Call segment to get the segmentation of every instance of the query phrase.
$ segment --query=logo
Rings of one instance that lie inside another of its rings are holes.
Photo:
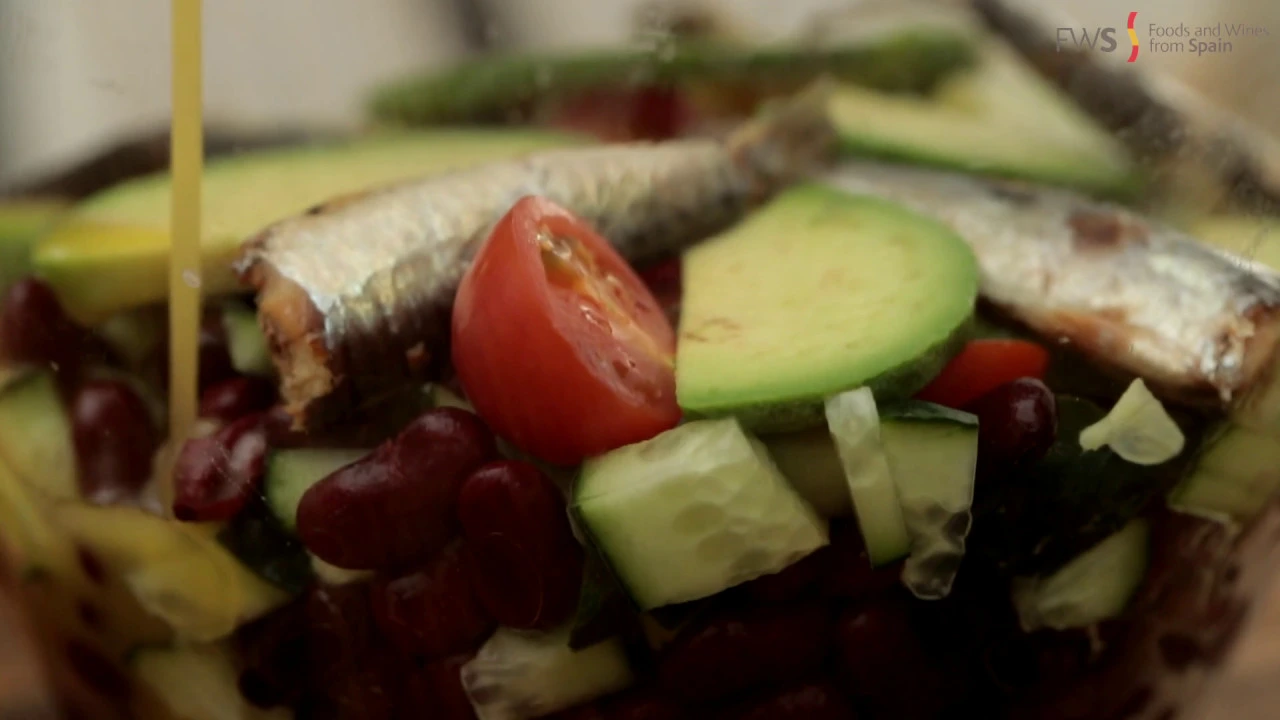
[[[1147,42],[1141,48],[1136,28],[1137,11],[1128,12],[1126,30],[1131,46],[1127,62],[1136,62],[1142,49],[1149,55],[1181,53],[1197,55],[1230,53],[1234,51],[1236,43],[1256,41],[1271,34],[1267,28],[1257,25],[1221,22],[1210,25],[1197,26],[1180,23],[1173,25],[1150,23],[1146,26]],[[1061,53],[1064,47],[1076,50],[1094,50],[1110,53],[1117,49],[1117,29],[1112,27],[1075,28],[1058,27],[1056,38],[1056,50]]]
[[[1117,29],[1112,27],[1078,28],[1058,27],[1056,38],[1056,49],[1060,53],[1066,44],[1077,50],[1087,49],[1113,53],[1119,45],[1116,39]],[[1135,62],[1139,54],[1140,46],[1135,27],[1137,12],[1133,11],[1128,14],[1127,32],[1131,45],[1131,50],[1127,62]]]
[[[1140,47],[1137,35],[1134,26],[1137,15],[1137,11],[1131,11],[1128,16],[1127,31],[1129,37],[1132,45],[1132,49],[1127,62],[1131,63],[1135,62],[1139,54]]]

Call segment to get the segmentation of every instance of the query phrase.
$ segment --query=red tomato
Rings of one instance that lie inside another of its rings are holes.
[[[573,465],[587,457],[651,437],[676,425],[681,415],[675,396],[674,361],[675,333],[652,294],[625,261],[584,222],[545,198],[526,197],[517,202],[497,225],[462,282],[456,296],[452,328],[452,360],[468,398],[494,431],[534,457],[556,464]]]
[[[929,385],[915,396],[919,399],[958,409],[1003,384],[1024,377],[1043,379],[1049,360],[1049,353],[1045,348],[1033,342],[1014,339],[983,339],[969,342]]]

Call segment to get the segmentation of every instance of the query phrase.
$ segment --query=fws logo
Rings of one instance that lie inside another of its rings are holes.
[[[1056,43],[1057,51],[1061,52],[1065,45],[1077,49],[1099,50],[1110,53],[1115,51],[1118,47],[1116,28],[1110,27],[1080,28],[1057,27]],[[1129,13],[1127,23],[1127,34],[1131,44],[1131,49],[1127,62],[1135,62],[1140,52],[1139,40],[1135,30],[1135,24],[1138,13],[1134,11]]]

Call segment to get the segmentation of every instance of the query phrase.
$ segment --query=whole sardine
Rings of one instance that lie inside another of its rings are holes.
[[[872,162],[844,163],[825,177],[827,182],[853,192],[886,198],[943,221],[969,242],[981,270],[980,291],[986,299],[1043,336],[1072,344],[1104,364],[1143,377],[1173,400],[1222,407],[1247,424],[1274,424],[1280,404],[1275,397],[1263,397],[1271,386],[1280,335],[1280,276],[1244,259],[1222,253],[1181,232],[1114,205],[1095,202],[1071,192],[1023,184]]]
[[[496,221],[522,196],[544,196],[586,219],[629,260],[641,261],[672,252],[727,228],[753,207],[835,155],[835,132],[826,119],[825,107],[830,85],[821,81],[776,109],[744,125],[726,140],[688,140],[555,150],[337,199],[267,228],[244,245],[236,272],[258,292],[259,318],[280,376],[283,397],[298,429],[319,428],[428,376],[445,358],[453,296],[474,254]]]

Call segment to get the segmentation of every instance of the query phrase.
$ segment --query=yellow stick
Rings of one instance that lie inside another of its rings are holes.
[[[176,450],[189,435],[196,419],[198,398],[198,338],[200,319],[201,184],[203,159],[202,118],[202,0],[172,0],[172,80],[171,161],[172,188],[171,207],[171,244],[169,286],[170,372],[169,400],[171,444]]]

